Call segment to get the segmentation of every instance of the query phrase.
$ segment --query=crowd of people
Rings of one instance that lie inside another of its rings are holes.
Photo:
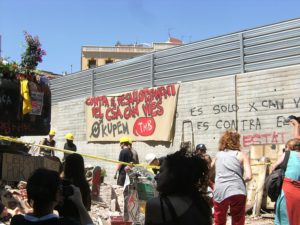
[[[159,158],[154,153],[148,153],[145,158],[145,162],[149,165],[154,166],[160,166],[160,170],[149,168],[150,171],[156,174],[155,178],[157,182],[157,190],[161,195],[148,201],[146,207],[146,217],[145,224],[149,225],[160,224],[158,225],[179,224],[212,224],[212,219],[215,225],[225,225],[229,213],[232,225],[245,225],[246,205],[247,194],[246,187],[246,183],[252,179],[252,173],[249,154],[242,151],[240,140],[240,134],[234,130],[227,130],[220,138],[219,143],[218,152],[213,160],[206,152],[207,150],[205,144],[198,144],[195,151],[189,156],[186,149],[180,149],[179,151],[165,157]],[[291,152],[288,162],[281,193],[276,202],[275,221],[276,225],[300,225],[300,203],[300,123],[295,119],[291,119],[290,122],[293,127],[293,133],[294,139],[289,140],[286,145],[285,151]],[[273,167],[274,168],[282,164],[285,154],[284,152]],[[209,189],[213,192],[212,199],[209,198]],[[210,208],[209,205],[213,207],[213,213],[209,210],[203,210]]]
[[[60,175],[59,172],[42,168],[35,170],[28,180],[26,189],[28,201],[33,210],[32,212],[24,215],[15,215],[11,220],[11,225],[19,225],[23,224],[34,225],[77,225],[91,225],[93,222],[88,212],[90,208],[89,186],[87,186],[81,175],[82,171],[81,172],[82,167],[78,168],[75,175],[72,170],[78,166],[78,162],[83,162],[83,157],[76,153],[69,155],[66,159],[66,164],[63,174],[65,174],[63,180]],[[59,215],[53,213],[55,208],[58,211]]]
[[[173,153],[159,158],[153,153],[146,154],[144,162],[151,167],[147,168],[155,177],[156,186],[159,196],[149,199],[146,204],[145,219],[145,225],[178,225],[182,224],[225,225],[229,213],[233,225],[245,225],[246,195],[247,197],[246,183],[252,179],[252,174],[249,155],[242,150],[240,142],[240,134],[234,130],[227,130],[220,136],[218,151],[213,159],[208,155],[205,144],[198,144],[193,152],[183,148]],[[85,177],[84,159],[80,154],[76,154],[76,146],[73,142],[74,138],[73,134],[69,133],[65,136],[66,142],[64,149],[75,151],[64,155],[63,169],[60,173],[45,169],[35,170],[28,180],[27,186],[28,202],[33,209],[31,214],[13,216],[11,225],[26,224],[34,224],[38,225],[49,224],[78,224],[87,225],[93,223],[88,213],[91,208],[91,193],[89,185]],[[276,202],[275,219],[275,225],[300,225],[300,214],[300,162],[300,126],[297,120],[291,119],[290,123],[294,126],[293,133],[295,137],[287,142],[285,151],[290,151],[281,192]],[[135,164],[139,164],[139,156],[132,146],[132,138],[124,136],[120,140],[120,151],[118,160],[125,163],[118,164],[115,175],[118,185],[125,186],[127,170]],[[55,130],[50,130],[49,137],[42,140],[43,145],[55,147]],[[54,150],[41,148],[40,154],[46,156],[54,156]],[[282,165],[286,153],[284,152],[272,167],[273,169]],[[126,207],[128,200],[124,194],[125,204],[124,212],[126,213]],[[53,214],[54,209],[58,211],[58,215]],[[128,189],[124,188],[124,193],[128,194]]]

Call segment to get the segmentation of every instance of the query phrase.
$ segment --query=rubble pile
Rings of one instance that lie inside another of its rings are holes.
[[[95,225],[110,225],[110,216],[118,216],[122,215],[124,205],[123,188],[117,185],[110,185],[103,182],[100,187],[100,195],[97,201],[93,200],[92,203],[91,211],[89,212],[92,218]],[[14,215],[19,214],[23,214],[32,212],[32,208],[30,206],[27,201],[26,182],[22,181],[18,183],[12,183],[8,185],[8,183],[0,180],[0,194],[1,198],[0,207],[0,224],[10,224],[10,220]]]
[[[23,214],[32,212],[32,208],[30,206],[27,201],[26,182],[22,181],[18,183],[10,183],[3,181],[0,180],[0,194],[1,198],[0,207],[0,224],[10,224],[10,219],[15,215],[19,214]]]
[[[110,223],[110,217],[113,216],[121,216],[123,212],[124,206],[123,187],[117,186],[119,185],[111,185],[104,183],[102,183],[100,187],[100,193],[99,200],[97,201],[92,201],[92,205],[91,209],[90,214],[95,225],[109,225]]]

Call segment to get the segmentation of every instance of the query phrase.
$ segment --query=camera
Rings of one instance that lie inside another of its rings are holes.
[[[288,118],[286,120],[286,122],[290,122],[293,118],[294,119],[299,123],[300,123],[300,117],[297,117],[293,115],[292,115],[288,116]]]
[[[62,193],[65,198],[70,196],[73,195],[74,192],[72,186],[68,185],[67,186],[63,186]]]

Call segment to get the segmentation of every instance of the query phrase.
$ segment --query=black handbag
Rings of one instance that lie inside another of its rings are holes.
[[[290,154],[290,151],[287,151],[286,150],[284,159],[281,165],[273,171],[272,172],[266,179],[265,183],[268,196],[269,196],[272,202],[276,202],[276,201],[279,196],[281,192],[282,186],[283,181],[285,172]]]

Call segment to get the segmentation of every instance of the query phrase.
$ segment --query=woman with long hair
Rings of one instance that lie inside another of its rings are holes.
[[[288,141],[286,145],[286,150],[291,152],[290,153],[284,177],[281,193],[276,202],[275,220],[275,224],[278,225],[282,224],[289,225],[300,224],[300,203],[299,205],[300,199],[300,139],[295,138]],[[278,161],[274,164],[273,168],[275,168],[281,164],[284,160],[286,152],[278,159]]]
[[[157,182],[157,189],[160,195],[147,201],[146,206],[145,225],[172,225],[170,224],[183,225],[187,224],[190,225],[211,225],[211,209],[206,198],[206,184],[208,180],[208,166],[205,160],[195,155],[190,155],[183,149],[167,156],[163,162],[162,166],[160,168],[160,173],[157,174],[155,178]]]
[[[84,160],[82,156],[78,154],[74,153],[69,155],[68,155],[65,160],[64,166],[63,177],[63,184],[65,187],[71,184],[79,188],[81,192],[82,197],[82,201],[85,207],[88,211],[90,211],[91,203],[91,193],[89,185],[85,177],[85,173]],[[79,215],[73,203],[66,198],[65,198],[62,205],[58,206],[57,209],[59,213],[60,216],[73,218],[77,219]]]
[[[252,180],[252,174],[250,164],[250,160],[248,154],[241,152],[240,138],[240,134],[233,130],[227,130],[221,137],[219,143],[219,151],[211,165],[216,167],[216,173],[214,195],[214,221],[215,225],[225,225],[226,223],[227,211],[230,206],[230,212],[232,219],[232,225],[243,225],[245,222],[246,189],[245,182]]]

